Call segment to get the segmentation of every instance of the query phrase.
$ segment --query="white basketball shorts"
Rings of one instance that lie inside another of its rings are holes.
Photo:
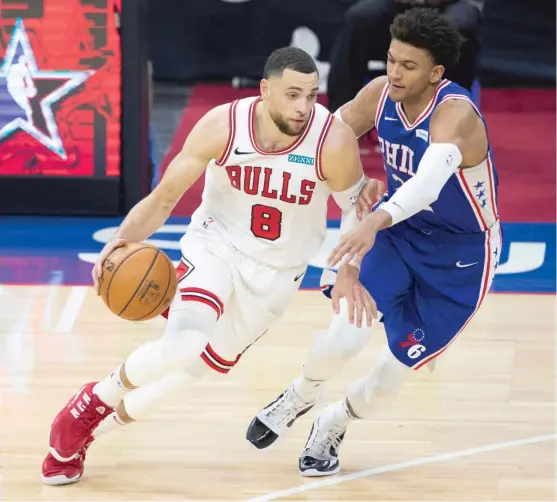
[[[233,247],[226,236],[225,230],[213,219],[207,218],[203,224],[190,226],[180,242],[182,257],[177,269],[178,283],[177,295],[170,307],[170,316],[173,311],[184,307],[184,302],[200,302],[215,310],[217,322],[208,344],[201,357],[213,369],[221,373],[227,373],[235,364],[246,349],[256,341],[285,313],[300,286],[305,269],[298,267],[287,269],[276,269],[256,261]]]

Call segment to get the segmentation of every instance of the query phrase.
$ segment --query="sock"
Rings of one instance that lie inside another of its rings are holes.
[[[324,416],[325,419],[329,418],[334,425],[344,428],[346,428],[350,423],[358,418],[351,413],[350,409],[347,404],[346,400],[342,400],[330,408],[330,412]]]
[[[168,375],[160,380],[136,389],[127,393],[124,397],[121,405],[98,426],[93,435],[95,439],[110,432],[121,428],[121,427],[145,418],[155,410],[167,403],[177,399],[177,394],[180,395],[183,391],[184,385],[196,379],[193,375],[185,371],[181,371]],[[125,416],[120,416],[119,411],[121,407],[125,412]]]
[[[106,377],[94,386],[93,391],[105,404],[113,408],[115,408],[120,402],[126,393],[131,390],[125,387],[121,380],[120,376],[122,365],[117,368]]]
[[[305,369],[304,369],[301,376],[296,379],[293,384],[293,389],[295,393],[303,402],[307,403],[312,402],[317,400],[320,394],[321,387],[324,382],[309,379],[305,374]]]
[[[115,410],[103,420],[93,433],[93,437],[96,439],[101,436],[107,434],[107,433],[120,428],[127,424],[124,422],[122,422],[116,410]]]
[[[346,399],[350,407],[349,412],[357,417],[364,418],[368,416],[378,405],[387,405],[393,398],[397,396],[406,378],[413,370],[400,362],[392,354],[388,346],[385,346],[378,363],[370,374],[350,384]]]

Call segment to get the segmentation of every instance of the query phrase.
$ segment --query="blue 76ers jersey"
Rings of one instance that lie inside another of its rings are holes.
[[[484,233],[498,221],[497,196],[498,178],[492,158],[491,146],[488,142],[488,154],[485,160],[477,166],[459,170],[451,177],[443,188],[437,200],[428,207],[398,225],[406,225],[429,235],[441,231],[460,234],[469,234]],[[430,143],[430,134],[429,127],[431,116],[438,105],[449,99],[460,99],[467,100],[474,106],[469,92],[457,84],[448,80],[442,80],[439,85],[431,101],[413,124],[409,122],[400,103],[393,102],[388,95],[388,85],[384,88],[379,104],[375,121],[387,176],[388,198],[405,182],[416,175],[420,161]],[[476,110],[480,117],[484,120],[477,108]]]

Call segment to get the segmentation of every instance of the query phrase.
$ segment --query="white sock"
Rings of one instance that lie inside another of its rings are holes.
[[[126,413],[133,421],[142,420],[155,410],[172,400],[177,398],[178,391],[181,394],[185,385],[196,378],[185,371],[181,371],[168,375],[160,380],[131,391],[124,396],[123,402]],[[117,409],[105,419],[104,419],[95,431],[93,435],[95,439],[110,432],[118,429],[133,422],[125,422],[119,415]]]
[[[378,363],[370,374],[350,384],[347,393],[347,399],[350,408],[349,412],[354,414],[357,418],[366,418],[378,406],[384,406],[389,404],[398,394],[407,376],[408,376],[414,371],[397,360],[386,345],[381,355]]]
[[[127,424],[120,420],[117,411],[114,411],[103,420],[94,432],[93,436],[95,439],[112,431],[118,429]]]
[[[340,427],[345,428],[349,425],[349,423],[357,419],[357,417],[353,416],[350,412],[345,400],[342,400],[334,405],[324,412],[324,419],[329,419],[335,425]]]
[[[321,386],[325,382],[312,380],[306,377],[304,370],[301,376],[296,379],[293,384],[293,389],[295,393],[303,402],[308,403],[318,400],[321,390]]]
[[[105,404],[113,408],[115,408],[120,402],[126,393],[131,390],[126,388],[122,382],[120,377],[120,373],[122,365],[117,368],[106,377],[94,386],[93,391]]]

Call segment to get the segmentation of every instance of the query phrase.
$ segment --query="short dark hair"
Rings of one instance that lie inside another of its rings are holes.
[[[428,51],[436,64],[450,68],[457,64],[460,57],[460,50],[462,39],[456,28],[442,15],[436,9],[418,7],[409,9],[395,18],[390,28],[391,37],[399,41]]]
[[[306,74],[318,72],[316,64],[313,58],[306,52],[301,49],[294,47],[283,47],[272,52],[269,56],[264,67],[263,78],[267,79],[272,76],[281,76],[284,70],[287,69]]]

